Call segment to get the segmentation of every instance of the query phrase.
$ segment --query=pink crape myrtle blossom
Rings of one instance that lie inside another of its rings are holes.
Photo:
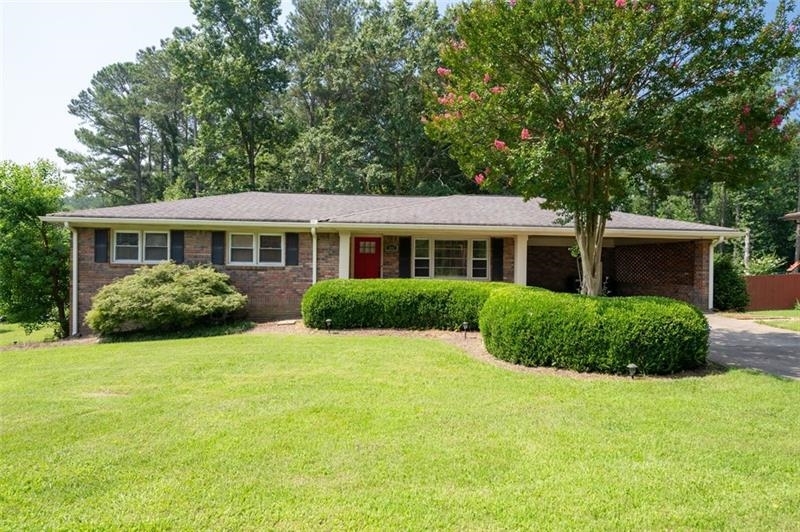
[[[446,77],[450,75],[452,71],[449,69],[441,66],[436,69],[437,74],[442,77]]]
[[[523,140],[529,140],[533,137],[532,136],[527,128],[523,128],[521,131],[520,138]]]
[[[501,86],[494,86],[490,88],[490,92],[494,93],[492,94],[497,94],[501,93],[505,91],[505,88]]]
[[[494,148],[500,151],[504,151],[508,149],[507,144],[503,141],[499,139],[495,139],[493,144]]]
[[[618,8],[622,8],[626,7],[627,3],[627,0],[615,0],[615,6]]]
[[[751,110],[751,109],[750,105],[746,105],[748,104],[744,105],[742,109],[742,113],[744,116],[748,116],[750,114]]]
[[[456,100],[456,96],[453,92],[449,93],[444,96],[438,98],[438,102],[442,105],[450,105],[454,104]]]
[[[483,77],[483,81],[485,85],[486,84],[490,83],[491,79],[491,76],[487,73],[485,73]]]
[[[475,91],[471,91],[469,94],[469,98],[474,101],[480,101],[481,99],[480,95],[476,92]]]
[[[474,176],[474,182],[479,186],[481,186],[485,180],[485,176],[483,173],[479,173]]]
[[[772,120],[770,125],[774,128],[775,128],[779,127],[783,121],[783,117],[781,114],[777,114]]]

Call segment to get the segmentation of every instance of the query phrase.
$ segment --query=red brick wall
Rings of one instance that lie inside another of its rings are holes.
[[[616,268],[615,275],[616,289],[620,295],[658,295],[686,301],[702,309],[708,309],[708,297],[709,275],[708,267],[709,249],[709,241],[683,242],[620,246],[615,247]]]
[[[267,320],[299,317],[301,297],[311,285],[312,278],[311,233],[299,233],[299,265],[279,267],[233,266],[216,266],[221,271],[227,273],[238,290],[248,295],[248,315],[257,320]],[[79,258],[78,263],[79,273],[78,312],[81,332],[90,332],[83,322],[86,313],[91,306],[91,297],[103,286],[133,272],[138,265],[126,265],[94,262],[94,229],[79,229]],[[338,234],[332,233],[318,234],[318,281],[338,277]],[[184,234],[184,253],[186,262],[190,264],[208,264],[211,260],[211,232],[186,230]]]
[[[572,256],[567,246],[530,246],[528,250],[527,285],[540,287],[559,292],[580,292],[580,286],[577,281],[578,277],[578,259]],[[603,278],[609,277],[610,284],[609,288],[613,295],[614,289],[613,284],[615,259],[614,248],[604,248],[602,253],[603,269]]]
[[[382,262],[382,278],[399,278],[399,237],[397,236],[389,235],[382,238],[383,251]],[[391,251],[386,251],[388,247]]]
[[[317,233],[318,240],[317,244],[318,248],[318,265],[317,280],[320,281],[328,279],[334,279],[339,277],[339,237],[338,233]]]
[[[702,309],[707,309],[709,276],[708,267],[709,242],[705,241],[627,245],[603,249],[603,276],[609,278],[608,287],[612,295],[658,295],[686,301]],[[571,256],[567,247],[530,246],[528,250],[528,285],[540,286],[550,290],[571,292],[579,289],[575,281],[578,275],[577,260]]]

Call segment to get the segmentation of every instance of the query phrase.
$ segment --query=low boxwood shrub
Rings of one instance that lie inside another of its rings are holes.
[[[720,254],[714,256],[714,308],[721,311],[735,310],[736,311],[744,311],[749,303],[749,296],[744,278],[737,270],[730,255]]]
[[[100,335],[107,335],[135,331],[173,331],[207,323],[219,323],[231,318],[242,318],[247,299],[233,287],[227,275],[219,272],[209,265],[192,267],[168,262],[154,266],[137,268],[134,273],[105,286],[93,297],[91,309],[85,317],[85,323]]]
[[[466,321],[471,329],[477,329],[479,311],[492,291],[509,285],[505,283],[436,280],[430,279],[388,279],[348,280],[338,279],[319,282],[310,288],[304,295],[301,306],[304,323],[309,327],[325,329],[325,321],[330,318],[332,327],[337,329],[360,328],[437,329],[456,330]]]
[[[480,313],[480,328],[487,350],[497,358],[528,366],[549,366],[586,372],[625,373],[628,363],[635,363],[641,372],[648,374],[668,374],[705,365],[708,348],[708,325],[704,316],[689,304],[665,298],[647,297],[605,298],[525,290],[497,290],[492,293]]]

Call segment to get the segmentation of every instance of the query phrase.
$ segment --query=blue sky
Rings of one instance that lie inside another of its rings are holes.
[[[0,0],[0,154],[0,160],[10,160],[23,164],[43,157],[60,163],[55,148],[80,149],[73,133],[80,123],[66,111],[69,101],[89,85],[92,75],[102,67],[112,63],[134,60],[137,50],[160,43],[161,39],[170,36],[174,27],[191,25],[194,19],[187,0]],[[283,0],[283,12],[291,9],[291,0]],[[773,12],[777,0],[770,0],[768,12]],[[450,0],[439,0],[439,6],[447,5]]]

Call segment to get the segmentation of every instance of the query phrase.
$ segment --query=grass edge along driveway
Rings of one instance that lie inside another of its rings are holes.
[[[564,529],[792,529],[800,520],[800,417],[796,416],[800,389],[798,383],[744,371],[678,379],[587,379],[514,372],[483,363],[442,342],[408,337],[254,334],[226,337],[118,344],[84,345],[0,352],[0,529],[78,529],[134,528],[155,529]]]

